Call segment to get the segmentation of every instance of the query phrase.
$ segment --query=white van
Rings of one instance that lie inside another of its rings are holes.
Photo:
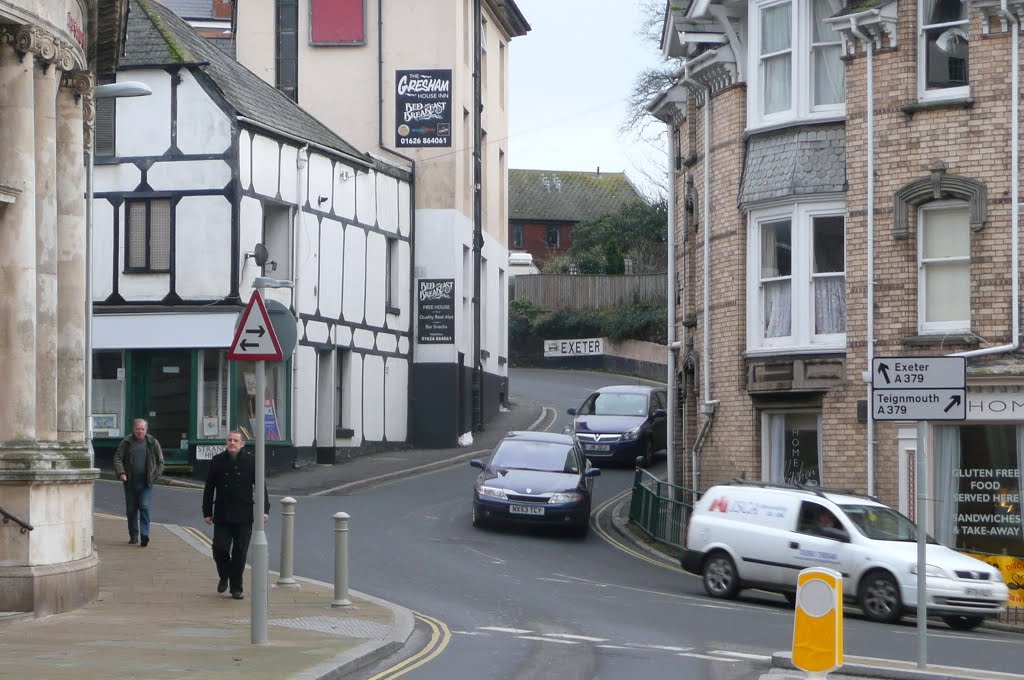
[[[829,567],[843,574],[844,598],[857,603],[870,620],[892,622],[917,607],[917,558],[916,527],[907,517],[867,496],[763,483],[739,482],[710,488],[695,505],[687,528],[686,545],[681,562],[685,570],[703,577],[704,589],[713,597],[734,598],[743,587],[780,592],[793,602],[798,572],[809,567]],[[969,630],[1005,610],[1009,592],[997,568],[929,540],[926,550],[927,572],[927,610],[957,630]]]

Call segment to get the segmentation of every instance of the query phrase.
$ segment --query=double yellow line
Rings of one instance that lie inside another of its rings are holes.
[[[189,526],[178,525],[182,529],[191,536],[203,544],[208,547],[212,547],[212,539],[205,534],[202,530]]]
[[[428,663],[442,653],[448,645],[451,639],[451,633],[446,624],[439,620],[417,612],[413,612],[416,619],[430,627],[431,631],[431,637],[429,643],[420,651],[392,667],[372,677],[368,680],[391,680],[399,677]]]
[[[607,543],[613,547],[631,556],[669,571],[689,576],[683,569],[666,563],[631,547],[619,539],[611,535],[602,528],[599,521],[602,514],[610,511],[610,507],[630,492],[629,488],[601,504],[593,513],[592,525],[595,532]]]

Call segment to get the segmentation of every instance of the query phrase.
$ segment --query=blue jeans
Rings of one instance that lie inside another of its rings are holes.
[[[130,538],[137,538],[141,530],[141,536],[148,536],[150,532],[150,510],[152,491],[152,487],[142,480],[130,480],[123,483]]]

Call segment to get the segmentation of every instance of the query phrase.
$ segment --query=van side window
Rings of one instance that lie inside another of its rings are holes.
[[[831,511],[819,504],[806,501],[802,503],[797,526],[797,532],[815,535],[822,535],[821,529],[841,529],[842,525]]]

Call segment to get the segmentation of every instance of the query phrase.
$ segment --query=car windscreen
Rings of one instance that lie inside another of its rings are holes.
[[[579,473],[573,445],[549,442],[521,441],[507,440],[500,444],[490,463],[491,468],[538,470],[554,472]]]
[[[842,509],[855,526],[865,537],[875,540],[913,542],[917,541],[917,529],[915,524],[908,518],[896,511],[887,507],[871,505],[840,505]],[[934,540],[928,537],[927,541],[934,544]]]
[[[610,392],[606,393],[597,393],[590,396],[584,403],[579,412],[582,415],[638,416],[643,417],[647,415],[647,396],[643,394],[636,394]]]

